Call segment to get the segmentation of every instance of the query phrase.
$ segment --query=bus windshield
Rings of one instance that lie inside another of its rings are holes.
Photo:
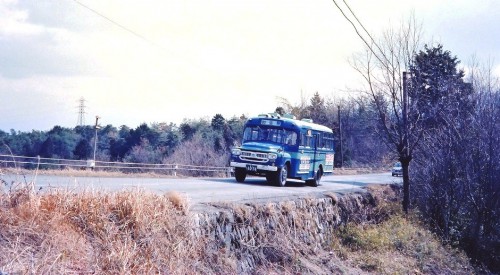
[[[251,127],[246,127],[244,131],[243,139],[243,143],[250,141],[269,142],[288,145],[297,145],[297,133],[292,131],[283,129],[275,128],[271,128],[256,126]]]

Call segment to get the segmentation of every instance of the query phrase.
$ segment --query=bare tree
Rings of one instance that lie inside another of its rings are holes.
[[[308,106],[309,106],[307,98],[303,93],[301,90],[301,93],[300,102],[295,104],[291,103],[288,98],[282,97],[278,97],[277,99],[279,108],[280,106],[281,108],[286,113],[293,114],[296,118],[300,119],[305,118],[310,118],[308,110]]]
[[[402,23],[398,29],[390,29],[383,33],[380,39],[376,41],[370,35],[370,40],[366,41],[366,48],[364,53],[354,56],[351,60],[351,65],[362,77],[366,85],[363,90],[369,98],[378,118],[378,133],[384,142],[398,158],[402,165],[403,171],[403,211],[408,212],[410,201],[410,192],[409,165],[416,147],[424,132],[416,109],[409,105],[406,87],[406,73],[410,68],[413,59],[420,47],[421,33],[421,28],[413,15],[406,23]]]

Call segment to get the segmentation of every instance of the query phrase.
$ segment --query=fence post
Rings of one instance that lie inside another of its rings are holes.
[[[176,164],[174,168],[174,177],[177,177],[177,173],[178,165]]]

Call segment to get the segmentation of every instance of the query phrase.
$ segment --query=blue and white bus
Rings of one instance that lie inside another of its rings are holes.
[[[231,153],[230,166],[234,168],[235,181],[244,182],[246,175],[265,176],[268,182],[283,187],[288,179],[296,179],[306,181],[307,185],[318,186],[323,175],[332,174],[334,165],[334,144],[333,133],[330,128],[314,123],[310,120],[298,120],[286,115],[282,117],[276,114],[265,114],[250,119],[246,122],[241,146],[233,149]]]

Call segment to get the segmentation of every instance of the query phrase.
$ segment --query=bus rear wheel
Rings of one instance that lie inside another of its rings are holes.
[[[314,187],[318,187],[320,184],[323,172],[320,168],[315,174],[313,179],[311,180],[306,181],[306,185],[307,184]]]
[[[246,177],[246,170],[243,168],[235,168],[235,177],[236,181],[241,183],[244,182],[244,181]]]

